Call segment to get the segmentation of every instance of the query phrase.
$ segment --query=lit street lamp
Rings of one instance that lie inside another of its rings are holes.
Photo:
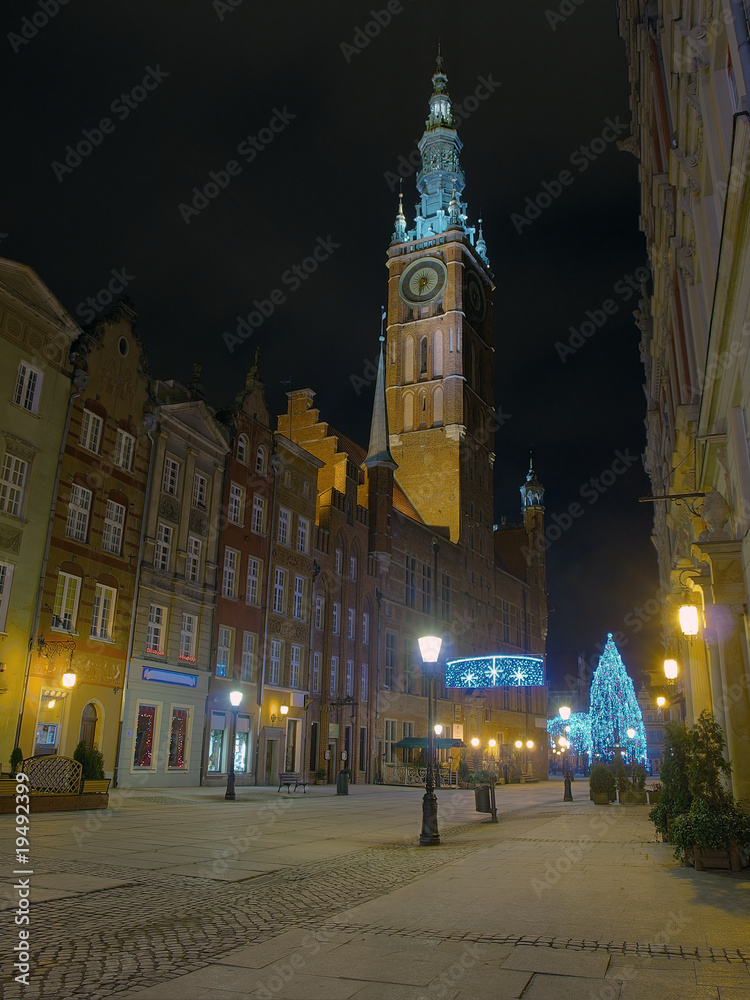
[[[241,702],[243,695],[241,691],[231,691],[229,695],[230,701],[234,710],[232,713],[232,724],[228,751],[229,759],[228,763],[227,788],[225,795],[225,800],[236,800],[235,787],[235,748],[236,734],[237,710]]]
[[[427,767],[425,793],[423,799],[422,829],[420,836],[420,846],[428,846],[441,844],[438,827],[437,800],[434,790],[433,778],[434,758],[434,682],[442,641],[441,637],[425,636],[418,639],[424,670],[429,679],[428,695]]]

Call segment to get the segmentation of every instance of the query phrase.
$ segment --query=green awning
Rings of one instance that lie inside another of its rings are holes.
[[[428,744],[427,737],[406,737],[393,745],[394,748],[409,749],[419,749],[426,750]],[[466,747],[462,740],[440,737],[433,737],[433,749],[446,749],[454,747]]]

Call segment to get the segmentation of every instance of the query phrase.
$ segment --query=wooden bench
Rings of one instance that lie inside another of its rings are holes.
[[[281,772],[278,791],[281,791],[282,786],[287,786],[288,793],[290,793],[292,784],[294,787],[295,792],[299,786],[303,786],[303,793],[306,794],[306,786],[308,782],[302,780],[301,774],[297,772]]]

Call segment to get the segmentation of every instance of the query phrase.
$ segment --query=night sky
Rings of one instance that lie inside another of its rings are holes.
[[[643,376],[633,315],[647,258],[638,222],[637,160],[615,144],[629,134],[627,67],[613,3],[512,0],[291,3],[262,5],[255,0],[138,2],[44,1],[3,5],[4,159],[0,254],[30,265],[82,324],[103,314],[107,286],[123,287],[135,306],[152,376],[187,382],[198,360],[210,404],[219,407],[233,400],[258,346],[272,414],[285,409],[283,380],[315,390],[322,418],[366,445],[372,402],[371,372],[386,289],[385,254],[393,231],[400,167],[408,227],[414,224],[415,172],[408,161],[424,128],[439,38],[452,99],[464,109],[459,131],[470,225],[481,215],[495,282],[496,406],[500,424],[496,439],[495,519],[519,520],[519,492],[533,447],[535,468],[547,491],[550,674],[554,677],[566,652],[596,653],[610,631],[621,634],[620,650],[632,675],[659,652],[654,612],[659,583],[650,532],[653,505],[636,502],[651,491],[640,460],[645,440]],[[257,299],[274,312],[230,353],[226,340]],[[322,262],[301,281],[293,270],[318,247]],[[641,627],[643,605],[652,612],[649,625]]]

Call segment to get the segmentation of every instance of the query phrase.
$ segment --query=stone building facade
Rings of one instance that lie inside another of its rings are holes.
[[[729,757],[734,761],[733,788],[738,799],[750,796],[750,656],[747,613],[750,549],[750,455],[748,445],[750,310],[750,102],[750,29],[747,3],[736,0],[619,0],[619,23],[630,66],[632,135],[621,145],[638,157],[641,188],[641,222],[652,267],[652,286],[645,287],[636,320],[642,331],[641,352],[646,371],[648,441],[645,460],[654,498],[654,536],[659,558],[665,650],[681,662],[676,699],[691,724],[705,708],[711,710],[725,731]],[[685,641],[677,621],[677,607],[690,602],[699,610],[699,633],[693,641]]]

